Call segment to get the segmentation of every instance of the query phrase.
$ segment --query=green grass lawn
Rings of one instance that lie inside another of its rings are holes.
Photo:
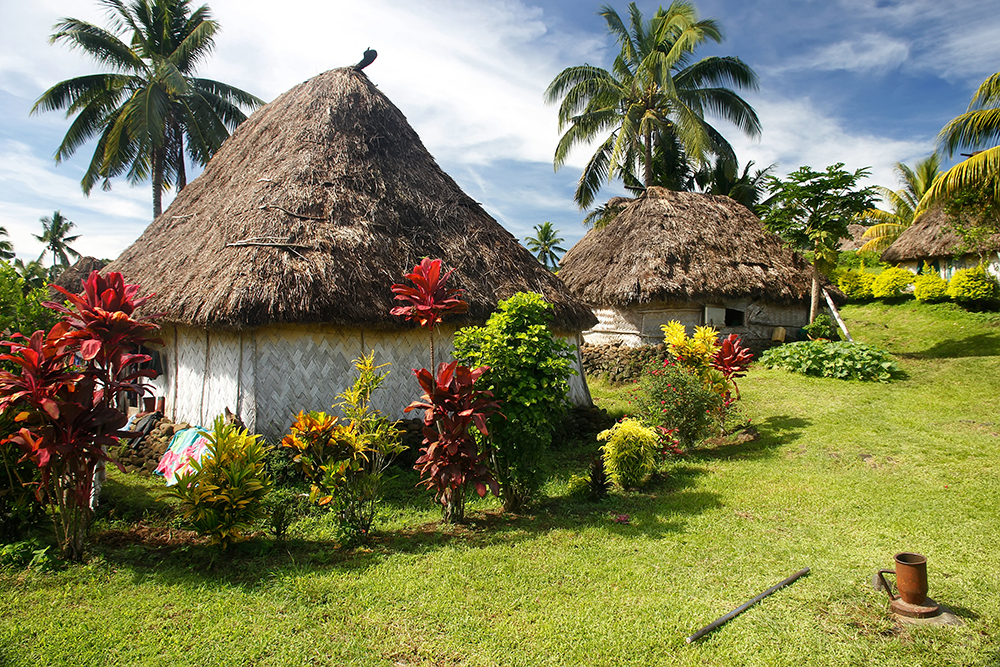
[[[391,487],[387,513],[370,548],[338,549],[331,521],[319,516],[294,524],[287,545],[262,537],[224,553],[179,535],[153,483],[113,474],[108,486],[110,508],[96,527],[89,563],[48,573],[13,568],[0,572],[0,664],[13,665],[664,665],[998,665],[1000,655],[1000,316],[968,314],[954,307],[907,304],[845,307],[844,315],[856,339],[885,347],[896,355],[907,377],[886,385],[801,377],[774,370],[753,370],[742,382],[743,406],[761,436],[754,442],[703,449],[671,464],[644,489],[592,504],[565,496],[568,475],[583,473],[597,443],[579,443],[561,454],[543,500],[528,515],[502,515],[495,500],[471,502],[469,525],[455,529],[438,526],[439,512],[406,472]],[[873,591],[868,580],[903,550],[927,555],[931,595],[965,620],[963,627],[914,627],[893,622],[885,594]],[[812,572],[691,646],[686,636],[804,566]],[[591,387],[599,403],[618,415],[629,413],[623,390],[596,383]],[[616,512],[630,514],[629,525],[614,522]]]

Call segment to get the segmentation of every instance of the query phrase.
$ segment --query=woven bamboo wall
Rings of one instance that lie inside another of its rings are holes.
[[[411,369],[430,366],[428,337],[425,331],[379,332],[306,325],[283,325],[236,333],[203,330],[179,326],[165,331],[164,342],[168,413],[176,420],[207,426],[228,407],[252,430],[276,441],[282,437],[300,410],[329,411],[338,394],[354,380],[354,359],[374,349],[377,364],[389,363],[389,376],[372,399],[375,406],[392,418],[413,417],[402,412],[405,407],[421,393]],[[570,379],[570,400],[576,404],[590,405],[591,400],[582,371],[582,362],[577,351],[574,367],[579,374]],[[436,333],[435,361],[451,361],[453,328],[445,326]],[[578,346],[578,336],[564,333],[561,337]],[[171,354],[176,355],[176,396],[172,391],[175,366]]]

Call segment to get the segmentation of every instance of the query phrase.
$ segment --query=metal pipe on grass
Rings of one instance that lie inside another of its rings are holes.
[[[686,638],[686,642],[690,644],[706,634],[727,622],[764,598],[795,581],[799,578],[809,573],[810,568],[806,567],[771,587],[737,608],[714,621]]]

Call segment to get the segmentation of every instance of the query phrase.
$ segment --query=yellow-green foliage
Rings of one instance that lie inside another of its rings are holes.
[[[312,484],[310,499],[324,505],[332,502],[335,489],[343,483],[346,476],[359,470],[367,448],[351,423],[343,424],[336,416],[317,411],[302,411],[297,416],[288,433],[280,443],[293,451],[293,461],[303,474]]]
[[[192,471],[178,478],[176,486],[167,490],[166,495],[179,499],[182,517],[201,535],[207,535],[225,548],[230,544],[244,540],[253,527],[264,515],[262,500],[273,486],[265,470],[265,457],[271,447],[261,444],[259,435],[252,435],[226,422],[221,415],[215,421],[212,432],[207,435],[209,443],[201,462],[191,461]]]
[[[872,290],[873,284],[875,280],[875,275],[861,270],[858,271],[850,270],[844,272],[837,281],[838,286],[848,299],[852,301],[866,301],[874,298]]]
[[[956,271],[949,282],[947,292],[952,299],[959,302],[978,302],[1000,298],[1000,287],[994,277],[987,273],[982,265],[973,268]]]
[[[945,301],[949,298],[947,293],[948,283],[931,267],[926,262],[922,273],[914,278],[914,296],[917,301],[933,303],[938,302]]]
[[[657,450],[658,439],[654,429],[643,426],[639,421],[626,417],[611,428],[598,434],[598,440],[607,442],[602,447],[605,469],[611,480],[623,489],[635,488],[641,485],[652,472],[655,466],[655,454]]]
[[[685,326],[678,321],[673,320],[660,327],[664,334],[664,339],[675,359],[683,365],[699,369],[708,367],[713,357],[720,347],[718,340],[718,332],[710,326],[697,326],[693,337],[687,338]]]
[[[887,269],[876,276],[872,286],[872,292],[874,297],[879,299],[896,298],[902,296],[906,288],[914,283],[914,275],[906,269],[897,267]]]

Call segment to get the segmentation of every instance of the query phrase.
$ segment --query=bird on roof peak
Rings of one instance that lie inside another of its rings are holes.
[[[359,73],[361,71],[375,60],[377,56],[377,51],[368,47],[364,53],[362,60],[352,68]]]

